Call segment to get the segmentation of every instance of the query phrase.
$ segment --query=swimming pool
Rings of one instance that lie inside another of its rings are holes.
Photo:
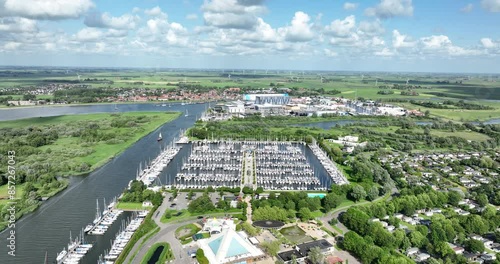
[[[250,252],[235,239],[232,239],[227,250],[226,258],[231,257],[242,254],[248,253]],[[208,243],[209,246],[212,250],[215,256],[218,252],[220,248],[222,241],[224,237],[222,236]]]
[[[307,194],[309,198],[312,198],[317,197],[321,198],[321,199],[325,197],[327,195],[324,193],[309,193]]]

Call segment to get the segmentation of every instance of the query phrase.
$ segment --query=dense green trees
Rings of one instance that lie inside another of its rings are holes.
[[[160,192],[155,192],[151,190],[147,190],[146,187],[142,181],[135,180],[131,183],[131,187],[129,190],[125,191],[120,201],[127,202],[138,202],[151,201],[153,205],[157,206],[161,204],[163,200],[163,197]]]
[[[203,194],[203,195],[195,199],[189,203],[188,207],[188,211],[192,213],[203,213],[207,212],[212,211],[216,208],[215,207],[210,198],[207,194]]]
[[[485,251],[485,247],[483,242],[478,240],[472,239],[470,239],[465,242],[465,249],[468,251],[475,253],[481,253]]]

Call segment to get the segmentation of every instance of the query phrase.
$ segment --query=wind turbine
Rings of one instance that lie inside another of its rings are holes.
[[[231,74],[228,74],[228,78],[231,79]]]
[[[321,83],[323,83],[323,79],[324,79],[322,75],[320,75]]]
[[[362,82],[364,79],[364,75],[362,73],[361,78],[362,76]]]
[[[82,76],[79,74],[77,74],[78,80],[80,83],[81,79],[80,77]]]
[[[411,79],[407,79],[406,82],[407,87],[409,83],[409,81]]]

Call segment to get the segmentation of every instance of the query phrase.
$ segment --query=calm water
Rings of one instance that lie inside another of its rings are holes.
[[[184,111],[189,108],[189,117],[182,115],[177,119],[164,125],[152,133],[146,136],[107,164],[87,176],[70,177],[71,184],[66,190],[46,201],[39,209],[16,222],[16,256],[12,257],[7,254],[8,250],[6,246],[8,234],[4,232],[0,234],[0,263],[43,263],[46,251],[50,263],[54,262],[57,254],[67,245],[71,231],[74,238],[83,227],[94,219],[96,211],[96,198],[100,199],[100,205],[104,197],[109,202],[112,198],[121,194],[130,180],[135,178],[136,171],[139,163],[152,159],[157,156],[160,151],[160,146],[156,140],[159,132],[163,135],[163,144],[169,144],[179,133],[179,129],[186,129],[192,126],[197,118],[205,109],[205,105],[201,104],[183,106],[178,104],[167,107],[159,107],[147,104],[132,104],[128,105],[118,105],[118,112],[137,111]],[[52,116],[66,114],[78,114],[102,112],[114,112],[114,105],[96,105],[92,106],[50,107],[25,109],[0,110],[0,120],[5,120],[41,116]],[[83,263],[97,263],[98,256],[110,247],[110,240],[113,239],[121,224],[122,219],[128,218],[129,214],[122,214],[121,217],[103,237],[96,237],[88,236],[87,240],[96,241],[96,245],[86,256]],[[176,158],[168,170],[164,172],[164,177],[179,166],[180,158]]]

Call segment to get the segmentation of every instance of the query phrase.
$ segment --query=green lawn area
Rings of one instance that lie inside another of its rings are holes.
[[[432,116],[455,121],[484,121],[490,119],[495,118],[500,116],[500,107],[498,103],[494,103],[483,101],[478,102],[474,102],[483,105],[488,105],[496,108],[492,110],[477,110],[455,109],[441,109],[429,108],[409,103],[396,103],[408,109],[419,109],[423,112],[428,110]]]
[[[431,130],[431,135],[441,137],[449,137],[453,136],[463,138],[467,140],[476,141],[485,141],[491,138],[488,136],[477,132],[469,131],[458,131],[454,132],[448,131],[443,131]]]
[[[226,214],[234,214],[241,213],[241,209],[231,208],[233,209],[231,209],[227,211],[220,210],[210,212],[193,214],[191,213],[186,209],[179,210],[179,211],[171,209],[167,209],[162,217],[160,221],[163,223],[179,222],[183,220],[185,220],[192,217],[203,216],[222,216]],[[175,215],[179,213],[179,212],[182,214],[177,215]]]
[[[201,229],[198,225],[194,224],[187,224],[176,229],[175,234],[176,238],[182,243],[180,244],[186,244],[192,241],[192,236],[201,230]]]
[[[148,264],[151,258],[159,247],[163,247],[163,249],[158,259],[155,263],[156,264],[162,264],[166,262],[166,261],[173,260],[174,257],[171,249],[169,243],[163,242],[159,243],[156,243],[152,245],[144,257],[141,262],[141,264]]]
[[[325,214],[319,210],[318,210],[316,211],[311,212],[311,215],[315,218],[321,217]]]
[[[144,207],[143,208],[142,203],[128,202],[119,202],[116,207],[118,208],[116,209],[129,210],[141,210],[149,208],[149,209],[153,207]]]

